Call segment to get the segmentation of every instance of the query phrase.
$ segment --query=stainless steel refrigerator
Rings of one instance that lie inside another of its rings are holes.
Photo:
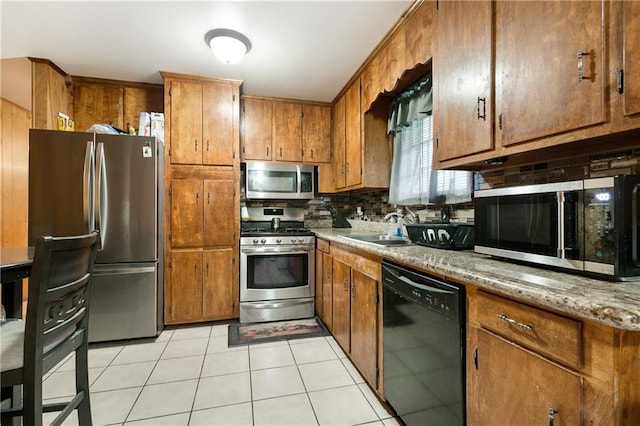
[[[60,236],[82,234],[95,229],[100,232],[100,250],[97,255],[90,299],[89,341],[93,342],[156,336],[163,329],[163,247],[164,151],[163,144],[154,137],[144,137],[30,129],[29,138],[29,245],[33,246],[38,237],[46,235]]]

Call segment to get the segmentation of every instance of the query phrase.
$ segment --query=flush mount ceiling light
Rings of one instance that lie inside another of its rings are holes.
[[[251,42],[245,35],[233,30],[220,28],[208,31],[205,35],[205,41],[217,58],[224,63],[229,64],[233,64],[238,62],[251,50]]]

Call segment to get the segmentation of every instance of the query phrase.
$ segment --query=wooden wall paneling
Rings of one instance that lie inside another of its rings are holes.
[[[69,77],[63,74],[60,69],[55,68],[47,61],[38,60],[32,62],[32,122],[33,128],[57,130],[57,115],[61,112],[73,117],[73,100],[70,86],[67,79]]]
[[[0,164],[2,165],[1,176],[2,198],[0,206],[1,225],[0,232],[0,242],[2,247],[17,246],[25,246],[27,242],[28,194],[28,131],[31,125],[31,113],[25,109],[2,98],[2,105]]]
[[[93,124],[108,124],[125,131],[123,97],[124,88],[120,86],[82,82],[84,83],[74,83],[74,109],[73,117],[77,131],[87,131]]]

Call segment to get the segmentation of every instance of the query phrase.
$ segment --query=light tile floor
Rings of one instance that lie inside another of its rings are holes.
[[[157,338],[114,344],[92,344],[89,351],[92,414],[94,425],[370,425],[387,426],[399,424],[384,408],[331,336],[227,348],[228,325],[220,324],[166,330]],[[45,399],[51,401],[73,394],[74,366],[70,358],[48,374],[43,382]],[[64,424],[71,425],[78,424],[75,412]]]

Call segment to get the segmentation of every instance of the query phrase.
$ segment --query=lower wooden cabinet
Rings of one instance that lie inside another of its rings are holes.
[[[379,296],[381,292],[381,259],[371,257],[341,244],[331,243],[330,254],[322,252],[322,267],[317,263],[316,268],[322,268],[322,273],[317,269],[317,276],[323,277],[322,310],[321,317],[340,346],[350,358],[363,377],[372,387],[380,392],[379,367],[382,360],[381,353],[381,305]]]
[[[640,394],[636,380],[640,373],[640,333],[618,329],[590,321],[575,318],[480,290],[472,285],[467,285],[468,320],[467,331],[467,424],[531,425],[535,424],[570,425],[586,424],[613,425],[637,424],[640,414]]]
[[[228,319],[238,316],[237,296],[239,291],[235,277],[238,273],[235,254],[232,248],[201,250],[173,251],[169,260],[170,279],[167,284],[168,304],[166,323],[170,324]]]
[[[316,311],[318,315],[329,329],[332,330],[332,259],[330,253],[330,243],[325,240],[317,239],[316,262],[316,278],[315,287]]]
[[[477,360],[478,387],[477,402],[479,407],[477,424],[515,425],[531,424],[576,425],[581,423],[581,393],[582,381],[580,375],[520,347],[515,344],[484,330],[480,329],[478,333]]]

